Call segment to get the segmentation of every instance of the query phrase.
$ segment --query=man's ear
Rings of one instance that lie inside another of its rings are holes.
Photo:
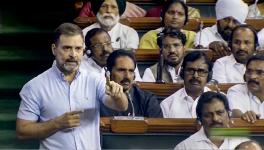
[[[56,51],[55,53],[56,49],[56,45],[54,44],[52,44],[51,47],[53,55],[56,56]]]

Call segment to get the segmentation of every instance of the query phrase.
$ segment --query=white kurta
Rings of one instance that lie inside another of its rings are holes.
[[[196,118],[196,108],[198,101],[199,97],[194,100],[193,99],[193,98],[187,95],[185,88],[182,88],[176,92],[161,102],[161,104],[160,104],[162,109],[164,118]],[[210,89],[206,87],[204,88],[204,92],[210,91]]]
[[[127,49],[137,49],[139,44],[139,40],[138,33],[132,28],[127,26],[120,23],[118,23],[108,32],[111,38],[113,48],[116,49],[122,48]],[[86,35],[88,31],[94,28],[100,28],[100,25],[97,23],[95,23],[83,29],[83,32],[84,36]]]
[[[264,102],[261,102],[258,97],[254,96],[248,89],[246,84],[240,84],[233,86],[228,90],[227,94],[228,102],[229,100],[230,109],[237,109],[241,110],[242,113],[244,113],[247,111],[253,111],[257,114],[260,114],[260,118],[263,119],[264,117]]]
[[[262,30],[258,32],[258,37],[259,45],[263,50],[264,48],[264,27]]]
[[[232,150],[238,145],[243,142],[247,141],[250,139],[244,138],[225,138],[223,143],[222,144],[219,148],[209,140],[205,134],[204,130],[202,127],[199,131],[192,135],[188,138],[183,141],[176,146],[174,150]]]
[[[204,28],[202,31],[203,32],[198,32],[196,35],[195,42],[195,46],[202,45],[204,47],[209,47],[209,44],[214,41],[219,41],[226,42],[221,36],[218,32],[217,29],[217,25],[212,25],[214,26]],[[200,39],[201,36],[201,41]]]
[[[244,64],[238,63],[235,59],[233,55],[229,55],[231,56],[226,56],[216,60],[213,67],[213,79],[217,80],[220,83],[244,83],[244,79],[243,77],[246,70],[246,68]]]
[[[84,55],[84,56],[81,62],[80,68],[83,70],[84,70],[89,73],[93,73],[101,75],[103,78],[105,75],[105,69],[97,64],[96,63],[92,58],[87,57],[87,55]],[[135,81],[142,81],[141,77],[139,73],[138,67],[136,66],[134,73],[135,71]]]

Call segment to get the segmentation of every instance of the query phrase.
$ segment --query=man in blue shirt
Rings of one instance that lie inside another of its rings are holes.
[[[25,84],[20,93],[21,102],[17,117],[17,137],[20,139],[28,139],[32,138],[36,139],[40,139],[40,149],[100,149],[100,143],[99,124],[100,120],[99,115],[99,101],[102,101],[106,106],[119,111],[123,111],[127,109],[128,105],[128,101],[126,96],[123,91],[123,87],[107,78],[106,81],[99,78],[79,69],[80,62],[83,56],[84,44],[84,38],[81,29],[76,25],[68,23],[63,23],[55,31],[54,38],[54,42],[52,45],[52,52],[56,60],[52,67]]]

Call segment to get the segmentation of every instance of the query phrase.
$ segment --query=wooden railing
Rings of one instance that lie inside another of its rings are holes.
[[[196,119],[180,119],[150,118],[146,118],[143,120],[117,120],[110,118],[101,118],[100,126],[102,132],[124,133],[178,133],[194,133],[201,127],[197,124]],[[231,128],[234,128],[247,129],[250,134],[263,134],[264,132],[264,120],[257,120],[254,124],[248,123],[240,119],[236,118],[237,119],[232,119],[233,124],[232,122]]]
[[[131,18],[121,19],[120,22],[133,28],[137,30],[144,30],[146,31],[156,29],[160,27],[161,27],[161,21],[159,17],[141,17],[139,18]],[[203,22],[205,28],[206,27],[212,26],[217,23],[215,18],[202,18],[200,19],[189,19],[187,25],[183,28],[187,30],[197,31],[199,30],[199,26],[201,21]],[[84,28],[90,25],[96,21],[97,20],[93,17],[78,17],[74,19],[74,22],[82,28]],[[247,18],[246,23],[251,25],[257,30],[262,30],[260,29],[264,28],[264,19],[248,19]]]
[[[135,53],[136,59],[137,61],[142,62],[150,61],[151,62],[156,62],[158,60],[159,56],[159,50],[157,49],[137,49]],[[214,61],[217,59],[217,56],[213,53],[214,52],[208,49],[202,49],[204,50],[200,50],[205,53],[209,60]],[[187,49],[185,52],[185,54],[186,54],[190,53],[188,52],[199,51],[199,49]]]
[[[184,86],[182,85],[184,84],[176,83],[161,83],[143,82],[138,82],[138,86],[143,90],[149,91],[153,93],[159,97],[167,97],[171,95],[177,91]],[[227,93],[227,90],[231,87],[237,83],[221,83],[217,86],[219,87],[221,92]],[[214,89],[216,88],[212,85],[208,85],[209,88]]]

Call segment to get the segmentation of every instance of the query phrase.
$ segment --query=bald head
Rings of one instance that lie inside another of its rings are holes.
[[[256,142],[257,141],[245,141],[247,142],[243,142],[236,147],[235,150],[262,150],[262,149],[261,145]]]

